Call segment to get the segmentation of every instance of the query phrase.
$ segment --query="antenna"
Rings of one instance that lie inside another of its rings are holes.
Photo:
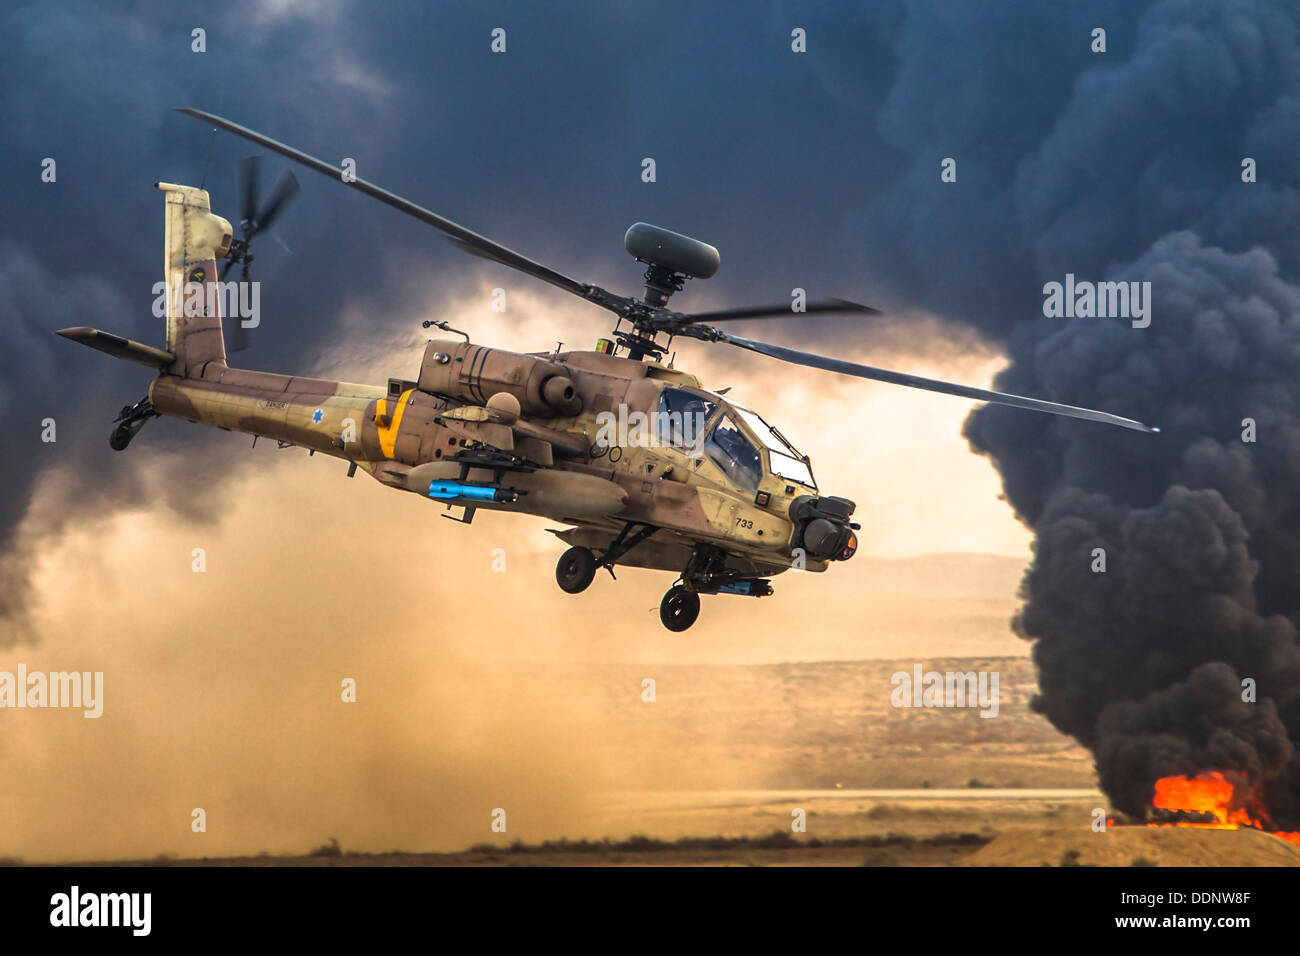
[[[214,149],[217,130],[215,126],[212,131],[209,148],[200,187],[200,189],[204,189],[206,184],[206,178],[209,171]]]

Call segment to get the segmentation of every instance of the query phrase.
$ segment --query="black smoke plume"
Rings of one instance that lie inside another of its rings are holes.
[[[1094,8],[1047,24],[1029,8],[1001,30],[974,30],[956,65],[940,39],[950,29],[920,12],[904,30],[902,81],[890,96],[895,141],[916,155],[926,145],[924,176],[934,180],[934,157],[952,155],[981,185],[979,196],[958,202],[996,243],[996,255],[960,229],[973,253],[954,271],[941,264],[961,259],[952,236],[912,227],[911,249],[891,253],[919,272],[918,253],[933,253],[940,275],[918,290],[937,310],[964,316],[1005,343],[1011,361],[995,387],[1109,410],[1161,426],[1154,437],[984,407],[970,417],[965,434],[999,468],[1009,504],[1036,533],[1035,560],[1025,580],[1017,628],[1031,641],[1041,683],[1035,707],[1094,753],[1101,784],[1119,810],[1141,817],[1157,777],[1217,770],[1249,779],[1277,826],[1300,827],[1300,648],[1300,287],[1296,283],[1296,167],[1280,150],[1300,127],[1300,47],[1296,8],[1282,3],[1190,3],[1171,0],[1099,16]],[[1151,326],[1135,329],[1127,319],[1041,319],[1042,283],[1063,280],[1068,271],[1085,278],[1152,282]],[[924,108],[920,99],[938,71],[974,84],[945,105]],[[896,225],[916,184],[904,184],[871,212]],[[1088,57],[1088,25],[1109,27],[1110,53]],[[862,227],[878,252],[890,254],[877,225]],[[1252,184],[1240,176],[1247,156],[1265,172]],[[1040,69],[1033,94],[1009,86]],[[1027,104],[1020,119],[1006,113],[1008,97]],[[957,106],[996,105],[958,118]]]
[[[1039,710],[1094,751],[1102,785],[1122,811],[1140,815],[1156,778],[1211,770],[1238,771],[1267,791],[1266,803],[1280,825],[1295,825],[1300,807],[1288,782],[1299,770],[1292,742],[1300,732],[1299,582],[1295,560],[1300,527],[1294,492],[1300,477],[1300,322],[1296,289],[1279,278],[1274,258],[1259,249],[1237,255],[1205,247],[1189,232],[1163,238],[1124,274],[1153,276],[1158,313],[1149,329],[1136,330],[1114,323],[1053,326],[1046,320],[1012,342],[1013,365],[998,380],[1010,391],[1067,387],[1077,401],[1121,408],[1164,428],[1159,436],[1115,435],[982,411],[971,418],[967,435],[999,464],[1009,501],[1036,530],[1036,557],[1026,580],[1019,629],[1032,640],[1040,676]],[[1242,702],[1245,679],[1255,682],[1254,702]]]

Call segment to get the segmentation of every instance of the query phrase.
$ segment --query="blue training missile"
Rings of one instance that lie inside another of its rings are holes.
[[[429,485],[428,497],[439,500],[465,499],[479,501],[514,502],[518,495],[512,491],[496,487],[472,485],[456,481],[435,481]]]

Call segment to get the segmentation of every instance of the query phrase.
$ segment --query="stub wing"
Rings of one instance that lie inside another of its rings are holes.
[[[73,327],[56,331],[59,335],[117,358],[160,370],[170,367],[176,361],[175,353],[143,344],[114,334],[88,327]]]

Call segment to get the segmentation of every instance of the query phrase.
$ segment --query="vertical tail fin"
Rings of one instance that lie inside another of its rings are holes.
[[[227,220],[210,212],[208,192],[197,188],[161,182],[156,185],[166,196],[164,277],[167,285],[166,348],[177,357],[171,371],[189,377],[200,377],[207,365],[226,366],[226,356],[222,333],[221,300],[215,259],[225,256],[231,246],[232,228]]]

